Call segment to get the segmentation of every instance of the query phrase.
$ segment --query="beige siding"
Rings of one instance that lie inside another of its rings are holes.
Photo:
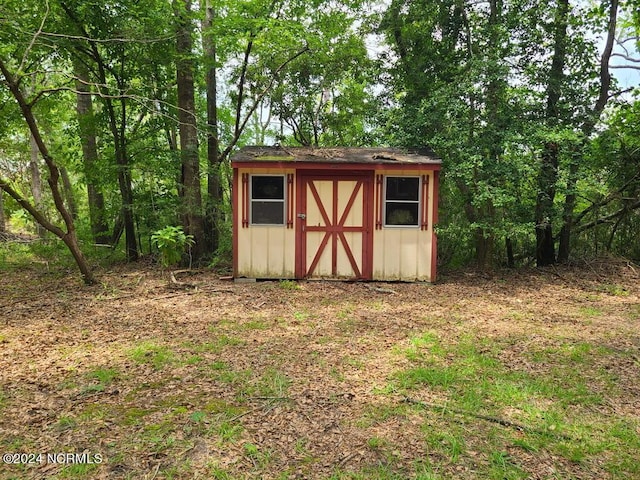
[[[234,213],[238,228],[237,263],[237,270],[236,275],[254,278],[295,278],[295,229],[286,227],[286,212],[285,216],[285,225],[277,226],[250,225],[242,228],[242,213],[241,208],[242,200],[241,191],[242,185],[240,182],[238,196],[239,211]],[[274,174],[274,170],[260,169],[239,169],[239,177],[244,173],[255,174]],[[286,174],[294,173],[293,169],[283,172],[285,176],[285,192],[286,190]],[[295,191],[290,200],[295,203]]]
[[[374,230],[373,247],[373,280],[382,280],[423,281],[431,281],[432,238],[433,230],[433,195],[434,189],[433,178],[433,172],[419,172],[421,176],[428,173],[429,188],[428,205],[428,230],[422,230],[418,227],[383,227],[378,230]],[[396,171],[390,172],[378,171],[377,174],[397,176],[416,176],[418,172],[412,171],[400,172]],[[379,204],[376,199],[376,209]],[[422,204],[420,208],[426,208]]]

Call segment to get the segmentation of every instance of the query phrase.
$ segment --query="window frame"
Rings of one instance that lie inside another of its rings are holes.
[[[421,223],[423,203],[421,194],[422,190],[422,184],[423,180],[420,175],[384,175],[383,180],[384,187],[383,190],[382,204],[383,208],[383,219],[382,226],[385,228],[399,228],[418,229],[421,227]],[[417,200],[390,200],[387,198],[388,192],[388,178],[406,178],[417,179],[418,181],[416,195],[417,193]],[[413,204],[417,204],[417,212],[415,224],[405,225],[389,224],[387,220],[387,205],[390,203]]]
[[[272,226],[283,227],[287,225],[287,217],[286,213],[287,199],[287,179],[285,174],[267,174],[258,173],[249,175],[249,222],[249,226]],[[278,177],[282,179],[282,199],[254,199],[253,194],[253,182],[255,177]],[[254,201],[273,203],[282,203],[282,223],[254,223],[253,206]]]

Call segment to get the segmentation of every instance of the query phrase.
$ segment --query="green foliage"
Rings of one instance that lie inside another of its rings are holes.
[[[220,235],[216,251],[207,252],[214,268],[229,269],[231,253],[231,172],[228,155],[237,145],[274,143],[331,146],[432,146],[443,159],[439,235],[439,264],[455,267],[468,264],[485,250],[490,262],[504,263],[506,241],[513,246],[517,265],[527,265],[535,252],[535,216],[542,144],[553,141],[559,148],[555,197],[547,212],[555,233],[565,222],[566,199],[574,196],[572,249],[578,255],[596,255],[606,251],[640,260],[638,201],[640,197],[638,125],[640,108],[637,96],[611,96],[606,117],[589,133],[598,87],[598,36],[605,32],[608,12],[605,4],[570,4],[565,66],[557,87],[560,93],[553,116],[547,112],[555,32],[559,24],[557,5],[525,0],[467,3],[451,0],[391,0],[381,12],[362,0],[316,1],[211,1],[215,21],[208,27],[203,21],[204,7],[191,10],[195,44],[214,42],[215,57],[196,47],[189,57],[195,64],[196,111],[199,133],[201,171],[218,178],[223,194],[203,207]],[[83,247],[91,243],[87,190],[90,185],[102,194],[103,244],[117,238],[124,210],[133,212],[136,246],[144,252],[159,248],[165,267],[177,263],[191,242],[163,226],[175,224],[182,188],[176,82],[181,57],[176,54],[173,4],[157,0],[98,2],[53,2],[44,10],[40,2],[8,0],[0,8],[0,18],[6,19],[0,32],[0,56],[19,77],[54,158],[69,171]],[[30,199],[29,134],[17,104],[4,84],[0,88],[3,121],[0,127],[0,171]],[[618,34],[624,41],[637,35],[639,14],[636,0],[620,5]],[[92,112],[77,116],[77,96],[71,90],[80,64],[87,68],[84,83]],[[33,221],[5,194],[5,208],[11,229],[33,230]],[[205,157],[206,133],[216,136],[223,163],[212,166]],[[205,98],[205,74],[216,68],[218,85],[215,101]],[[94,134],[96,159],[86,162],[87,132]],[[215,107],[218,123],[213,133],[207,124],[207,107]],[[57,221],[51,196],[45,193],[43,211]],[[128,173],[132,205],[125,206],[124,172]],[[47,41],[32,41],[44,22]]]
[[[169,267],[180,262],[182,256],[185,252],[193,243],[193,235],[186,235],[181,226],[168,226],[153,233],[151,237],[153,243],[158,249],[160,253],[161,264],[165,267]]]

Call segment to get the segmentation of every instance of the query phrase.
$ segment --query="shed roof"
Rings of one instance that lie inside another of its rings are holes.
[[[240,149],[232,158],[232,162],[294,162],[347,164],[351,163],[362,164],[391,164],[395,165],[410,164],[417,165],[421,164],[440,165],[441,161],[432,150],[427,148],[415,149],[383,148],[333,147],[329,148],[311,147],[252,146],[248,146]]]

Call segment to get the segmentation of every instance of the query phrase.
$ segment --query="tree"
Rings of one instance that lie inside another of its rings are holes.
[[[536,261],[538,266],[543,266],[555,263],[556,259],[553,232],[554,204],[559,164],[558,165],[559,147],[558,143],[548,139],[544,144],[541,157],[540,172],[538,176],[538,191],[536,205]],[[553,55],[546,88],[546,105],[545,118],[552,128],[558,125],[560,121],[559,102],[561,97],[566,59],[566,54],[568,39],[567,33],[569,20],[569,0],[558,0],[554,19],[553,38]]]
[[[94,240],[97,244],[109,244],[108,232],[109,228],[106,218],[104,195],[100,183],[98,171],[99,155],[97,143],[97,129],[93,106],[92,91],[87,66],[76,57],[73,62],[74,68],[74,75],[76,76],[75,87],[77,91],[76,98],[76,109],[78,120],[78,130],[82,151],[84,172],[87,186],[87,195],[91,229]]]
[[[200,178],[197,120],[195,106],[195,94],[193,57],[193,25],[190,17],[191,7],[191,0],[175,0],[173,5],[176,24],[176,71],[178,99],[178,114],[181,158],[182,162],[182,169],[179,190],[183,203],[182,217],[185,234],[194,238],[193,256],[199,260],[205,251],[205,245]]]
[[[21,112],[49,172],[48,182],[56,208],[64,223],[64,230],[46,218],[42,212],[21,196],[19,192],[14,189],[8,181],[0,176],[0,186],[26,210],[30,213],[41,226],[55,235],[63,241],[73,256],[81,272],[85,284],[94,284],[96,280],[79,246],[73,219],[71,214],[65,205],[59,182],[60,170],[50,153],[42,137],[32,110],[32,102],[28,102],[20,86],[20,78],[10,71],[5,58],[0,58],[0,71],[4,77],[3,82],[9,90],[20,108]]]
[[[388,100],[391,107],[387,121],[393,132],[389,139],[394,143],[408,147],[430,145],[445,159],[444,169],[446,181],[454,183],[456,189],[443,187],[443,201],[455,201],[464,214],[470,230],[469,240],[474,245],[476,263],[481,268],[490,268],[493,261],[493,247],[497,237],[504,237],[507,233],[506,211],[515,200],[512,178],[521,178],[520,165],[506,161],[507,141],[517,136],[515,114],[519,102],[509,96],[508,79],[510,75],[508,63],[516,53],[509,32],[518,23],[514,20],[518,10],[514,5],[507,6],[501,1],[491,1],[487,4],[466,5],[459,2],[394,1],[380,25],[397,56],[390,71],[394,97]],[[447,224],[450,212],[444,212],[443,219]]]
[[[425,0],[394,0],[382,19],[380,27],[394,53],[382,58],[389,67],[386,117],[388,138],[392,143],[405,146],[431,144],[444,158],[443,208],[441,235],[456,242],[467,241],[475,245],[475,260],[479,267],[489,266],[494,260],[492,250],[498,239],[504,239],[508,254],[508,263],[513,264],[514,235],[519,236],[525,257],[532,252],[540,266],[556,261],[554,229],[561,227],[561,258],[567,258],[572,221],[584,162],[582,158],[601,112],[601,100],[611,94],[604,68],[608,55],[606,47],[599,64],[593,63],[597,49],[591,31],[613,32],[615,27],[611,21],[612,3],[607,3],[602,15],[571,5],[568,0],[559,0],[554,8],[536,0],[485,1],[471,4]],[[535,247],[527,254],[526,247],[531,235],[525,231],[535,225]],[[465,227],[461,226],[460,212],[464,212]]]
[[[577,197],[577,185],[579,170],[582,160],[582,153],[586,148],[590,138],[610,98],[610,91],[612,84],[612,78],[609,65],[612,56],[617,26],[617,19],[619,4],[618,0],[609,0],[605,45],[600,60],[598,93],[591,114],[587,116],[581,127],[582,140],[577,157],[570,163],[567,184],[567,192],[564,205],[562,219],[562,227],[560,233],[558,255],[558,261],[565,263],[569,260],[572,230],[574,221],[574,213]]]

